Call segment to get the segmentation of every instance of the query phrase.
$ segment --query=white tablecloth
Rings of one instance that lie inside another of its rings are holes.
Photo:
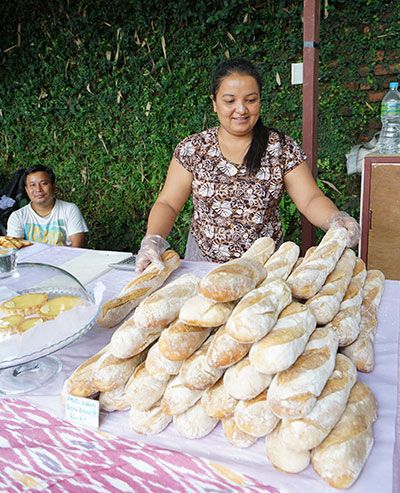
[[[393,457],[398,388],[398,335],[400,327],[400,281],[386,281],[385,289],[379,311],[376,345],[376,368],[372,374],[359,374],[359,379],[369,385],[377,398],[379,406],[379,417],[374,426],[375,444],[360,478],[349,491],[353,493],[367,493],[371,492],[390,493],[395,485],[393,479]],[[100,429],[138,441],[157,445],[161,447],[184,452],[228,465],[239,472],[247,474],[268,485],[274,486],[282,493],[290,492],[325,493],[337,491],[318,478],[311,467],[299,474],[289,475],[278,472],[266,461],[264,449],[264,440],[260,439],[252,447],[245,449],[238,449],[231,446],[224,437],[220,425],[208,436],[199,440],[187,440],[178,435],[172,425],[160,434],[146,437],[136,434],[129,429],[127,412],[101,413]],[[56,353],[64,366],[55,379],[41,389],[19,397],[28,401],[58,417],[63,417],[64,413],[60,392],[64,381],[81,362],[92,355],[107,344],[113,331],[95,326],[90,332],[72,345],[61,350]],[[81,255],[87,255],[89,251],[59,247],[53,248],[34,245],[34,250],[25,249],[19,253],[20,261],[43,261],[43,254],[47,262],[61,266],[70,260]],[[99,278],[106,286],[105,299],[113,297],[134,275],[130,272],[105,269]],[[173,274],[172,279],[186,272],[194,272],[202,275],[214,266],[201,262],[187,262],[183,261],[181,267]],[[93,280],[88,286],[93,286],[97,280]],[[397,435],[397,449],[399,439]]]

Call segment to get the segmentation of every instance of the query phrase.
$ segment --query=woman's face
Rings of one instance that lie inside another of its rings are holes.
[[[240,136],[250,135],[259,117],[260,107],[260,95],[258,83],[254,77],[237,73],[234,73],[223,79],[213,101],[213,107],[218,116],[221,127],[231,135]]]

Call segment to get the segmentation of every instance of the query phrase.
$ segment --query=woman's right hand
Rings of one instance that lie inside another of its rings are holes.
[[[158,235],[146,235],[142,240],[140,249],[137,255],[136,260],[135,273],[140,274],[152,262],[157,268],[161,270],[164,266],[161,257],[162,253],[170,246],[168,242],[162,237]]]

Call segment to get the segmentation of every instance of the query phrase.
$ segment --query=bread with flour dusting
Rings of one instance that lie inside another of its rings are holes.
[[[129,410],[130,406],[126,399],[125,392],[125,383],[110,391],[100,392],[99,399],[100,409],[107,412],[122,411]]]
[[[366,372],[371,372],[374,368],[375,364],[374,359],[374,342],[377,323],[377,313],[384,287],[384,274],[378,270],[368,270],[363,289],[363,298],[360,311],[360,332],[356,340],[351,344],[345,347],[341,348],[342,352],[353,361],[359,371]]]
[[[159,348],[162,355],[170,360],[177,361],[183,361],[193,354],[203,343],[208,338],[212,328],[189,325],[179,320],[176,320],[162,332],[159,341]]]
[[[254,398],[267,388],[272,381],[273,375],[269,375],[259,372],[255,366],[250,362],[249,357],[246,357],[226,370],[223,377],[223,380],[226,391],[233,397],[238,400],[246,400]]]
[[[133,318],[136,325],[141,327],[145,327],[149,329],[165,328],[178,317],[181,308],[185,302],[196,294],[197,286],[199,281],[199,277],[193,274],[184,274],[152,294],[139,304],[134,313]]]
[[[222,379],[221,379],[211,387],[205,390],[201,398],[201,403],[207,415],[213,418],[220,419],[226,418],[232,416],[238,401],[227,392]]]
[[[98,324],[104,327],[115,327],[125,318],[149,295],[159,288],[171,274],[174,271],[179,267],[180,263],[179,255],[174,250],[168,250],[162,254],[164,266],[161,270],[151,264],[137,277],[124,286],[118,296],[106,302],[101,306],[99,315],[97,321]]]
[[[352,389],[346,408],[340,419],[331,432],[320,445],[312,450],[312,466],[318,475],[332,487],[341,489],[348,488],[356,481],[368,457],[373,445],[373,433],[372,426],[377,417],[377,402],[373,394],[366,384],[357,382]]]
[[[356,381],[357,373],[355,366],[347,357],[341,354],[337,354],[335,368],[318,398],[316,403],[311,412],[303,418],[297,419],[283,419],[281,426],[281,437],[288,447],[300,451],[310,450],[318,445],[323,441],[333,428],[345,410],[349,395],[352,388]]]
[[[326,326],[315,330],[312,334],[305,348],[304,352],[291,367],[277,374],[272,381],[268,393],[268,401],[272,410],[278,417],[295,419],[306,416],[313,408],[328,379],[334,370],[338,343],[337,334]]]
[[[235,420],[233,416],[221,420],[223,430],[225,437],[232,446],[239,448],[246,448],[251,446],[257,441],[257,437],[249,434],[241,430],[237,425]]]
[[[321,289],[316,295],[309,299],[306,303],[311,309],[317,321],[318,325],[325,325],[333,319],[340,309],[340,305],[351,280],[356,261],[356,256],[353,250],[346,249],[338,261],[334,269],[327,278],[325,283]]]
[[[184,437],[190,439],[199,439],[209,434],[214,429],[218,422],[219,421],[207,415],[204,409],[199,401],[182,414],[174,415],[173,420],[174,426],[177,432]]]
[[[290,367],[303,352],[309,338],[316,327],[316,320],[310,309],[306,305],[296,302],[291,302],[280,314],[276,324],[266,336],[252,346],[249,353],[249,358],[253,366],[259,371],[271,375],[285,370]]]
[[[132,318],[125,321],[114,333],[110,342],[110,351],[115,357],[123,359],[132,357],[141,352],[159,337],[163,329],[158,327],[150,329],[146,327],[140,326],[137,325]]]
[[[161,408],[165,414],[172,416],[174,415],[183,413],[191,407],[201,398],[203,391],[189,389],[184,383],[179,375],[169,381],[169,382],[166,388],[160,404]]]
[[[161,375],[165,376],[167,378],[172,375],[177,375],[182,365],[183,361],[177,361],[171,360],[167,358],[162,354],[160,350],[159,341],[156,341],[150,348],[147,354],[145,362],[145,366],[148,372],[153,376],[158,377]]]
[[[171,416],[165,414],[160,406],[159,402],[155,403],[150,409],[144,410],[140,410],[136,408],[131,408],[129,414],[129,424],[131,429],[137,433],[145,435],[157,434],[164,430],[172,420]]]
[[[215,334],[207,351],[207,362],[210,367],[221,369],[227,368],[233,365],[246,356],[250,349],[251,344],[247,344],[241,343],[234,339],[229,335],[225,326],[222,326]]]
[[[275,279],[263,283],[263,286],[256,288],[243,297],[234,309],[226,324],[226,331],[232,338],[241,343],[253,343],[259,340],[267,334],[275,324],[280,312],[292,301],[292,297],[290,289],[286,283],[280,279]]]
[[[249,400],[245,400],[239,401],[235,409],[234,418],[236,425],[244,432],[258,438],[271,433],[278,423],[279,419],[272,411],[267,401],[267,391],[264,391],[254,398]]]
[[[221,326],[227,321],[235,306],[233,302],[221,303],[223,302],[217,302],[200,295],[196,295],[185,302],[180,311],[179,315],[179,319],[186,324],[195,326],[211,328]]]
[[[287,280],[292,292],[293,296],[300,299],[308,299],[316,295],[322,287],[327,277],[333,270],[336,264],[346,247],[348,235],[346,228],[331,228],[326,233],[317,247],[312,253],[306,256],[302,262],[290,275]]]
[[[292,242],[288,241],[283,243],[279,248],[267,261],[264,266],[267,271],[267,275],[264,282],[274,279],[279,279],[286,280],[290,274],[299,256],[300,250],[299,246]]]

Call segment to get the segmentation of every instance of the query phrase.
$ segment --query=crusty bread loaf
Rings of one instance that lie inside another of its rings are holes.
[[[212,334],[198,350],[183,363],[179,375],[186,386],[194,390],[204,390],[211,386],[221,377],[224,372],[224,369],[214,368],[207,363],[207,352],[215,336]]]
[[[62,396],[69,395],[80,397],[90,397],[96,394],[98,390],[94,385],[92,379],[93,370],[96,363],[100,358],[104,354],[110,349],[107,345],[97,353],[85,361],[75,369],[68,379],[65,380],[62,392]]]
[[[268,260],[264,265],[264,266],[267,271],[267,275],[265,280],[261,285],[266,281],[279,278],[279,279],[286,280],[291,272],[299,256],[300,250],[299,246],[292,242],[288,241],[283,243],[279,248]]]
[[[238,402],[234,412],[234,419],[237,426],[244,432],[258,438],[271,433],[278,423],[279,419],[272,411],[267,401],[267,392],[264,391],[254,398],[249,400],[242,400]]]
[[[178,374],[183,362],[170,360],[161,353],[159,345],[159,341],[158,341],[152,345],[148,352],[145,362],[145,366],[150,375],[157,377],[161,375],[165,376],[167,379],[169,375],[176,375]]]
[[[223,380],[226,391],[233,397],[238,400],[246,400],[251,399],[257,396],[269,386],[274,375],[269,375],[259,372],[251,362],[248,357],[246,357],[234,365],[227,369],[223,377]]]
[[[293,302],[281,312],[277,322],[270,332],[266,336],[251,347],[249,354],[250,361],[258,371],[268,374],[274,374],[282,371],[290,367],[303,352],[309,338],[316,326],[316,321],[311,311],[307,306],[297,302]]]
[[[148,328],[136,325],[132,318],[125,321],[114,333],[110,342],[110,351],[116,358],[129,358],[141,352],[151,344],[155,340],[159,337],[163,329],[161,328],[148,329]]]
[[[200,402],[196,402],[193,406],[183,413],[174,416],[173,419],[175,430],[181,435],[189,439],[196,439],[201,438],[209,434],[214,429],[219,420],[209,417],[206,413]]]
[[[170,378],[157,378],[149,374],[145,367],[144,361],[136,369],[133,375],[131,376],[126,385],[125,390],[126,399],[131,407],[140,410],[147,410],[154,406],[157,401],[159,401],[163,394]]]
[[[225,436],[229,443],[235,447],[240,448],[246,448],[251,446],[257,441],[257,437],[249,434],[241,430],[237,425],[233,416],[221,420],[223,431]]]
[[[140,434],[146,435],[159,433],[167,427],[172,420],[172,417],[165,414],[161,408],[159,402],[154,405],[154,406],[147,410],[140,410],[136,408],[131,408],[129,414],[129,424],[132,430]]]
[[[199,293],[206,297],[218,302],[228,302],[238,300],[258,285],[266,277],[266,271],[262,264],[252,260],[243,258],[239,258],[227,262],[217,267],[203,277],[198,285]]]
[[[140,275],[126,285],[121,291],[118,296],[104,303],[101,307],[97,322],[100,325],[104,327],[113,327],[120,323],[136,306],[150,294],[160,287],[174,270],[178,268],[180,264],[179,254],[172,250],[168,250],[162,254],[162,259],[164,263],[164,268],[160,270],[154,264],[150,264]]]
[[[303,451],[310,450],[320,444],[331,431],[343,413],[351,390],[356,381],[357,373],[355,366],[350,360],[341,354],[337,354],[335,368],[324,388],[311,412],[301,419],[283,419],[281,425],[280,431],[282,440],[288,447],[294,450]]]
[[[238,401],[231,396],[225,389],[222,378],[211,387],[205,390],[201,398],[201,403],[207,415],[216,419],[221,419],[232,416]]]
[[[124,411],[130,409],[130,404],[127,402],[125,394],[125,383],[110,391],[100,392],[99,399],[100,409],[108,412],[119,411]]]
[[[330,327],[338,334],[340,347],[349,345],[359,336],[361,316],[360,309],[363,297],[363,286],[365,282],[366,274],[365,264],[359,257],[356,262],[351,280],[341,303],[339,311],[333,319],[328,325]]]
[[[324,441],[312,451],[312,466],[319,476],[335,488],[348,488],[356,481],[365,463],[372,448],[373,442],[372,425],[377,416],[377,402],[371,391],[365,384],[357,382],[351,391],[346,408],[339,421]]]
[[[346,249],[338,261],[334,269],[327,278],[325,283],[321,289],[316,295],[309,299],[306,303],[311,309],[317,321],[318,325],[325,325],[332,320],[339,310],[342,300],[351,280],[356,261],[356,257],[354,251],[350,249]]]
[[[371,372],[374,368],[375,363],[374,358],[374,342],[377,323],[377,310],[380,302],[384,287],[384,277],[383,273],[377,270],[368,270],[363,290],[363,299],[360,311],[361,316],[360,325],[360,333],[356,340],[351,344],[345,347],[341,348],[342,352],[353,361],[359,371],[366,372]]]
[[[338,343],[337,333],[327,327],[315,329],[307,344],[304,352],[291,367],[277,374],[271,382],[268,393],[268,401],[273,412],[281,418],[300,418],[306,416],[314,406],[334,368]]]
[[[266,452],[267,458],[272,465],[278,470],[290,473],[297,473],[307,468],[310,462],[311,455],[309,451],[296,451],[287,447],[287,446],[282,440],[280,433],[280,422],[272,432],[266,436]]]
[[[211,329],[207,327],[200,327],[186,324],[178,319],[162,332],[159,341],[159,348],[163,356],[173,361],[182,361],[188,358],[195,351],[200,347],[210,334]]]
[[[246,294],[234,309],[226,324],[226,332],[239,343],[253,343],[259,340],[267,334],[275,324],[279,314],[292,300],[291,291],[287,284],[282,279],[275,279],[263,283],[263,286],[255,289]]]
[[[275,242],[272,238],[268,237],[261,237],[254,241],[254,242],[248,250],[242,254],[241,258],[253,260],[263,265],[266,263],[273,253],[275,249]]]
[[[229,367],[236,363],[247,354],[252,344],[247,344],[239,343],[228,334],[225,326],[222,326],[215,334],[211,342],[207,352],[207,362],[210,367],[224,369]]]
[[[228,319],[234,308],[234,303],[232,302],[223,303],[214,301],[206,298],[200,295],[196,295],[185,302],[180,311],[179,315],[179,319],[189,325],[204,327],[217,327],[223,325]]]
[[[171,416],[183,413],[191,407],[201,398],[203,391],[190,389],[184,385],[180,376],[179,375],[169,381],[169,382],[164,392],[160,405],[164,413]]]
[[[348,234],[346,228],[330,228],[315,250],[304,258],[303,262],[291,273],[287,280],[292,292],[293,296],[300,299],[308,299],[316,295],[323,285],[327,277],[333,270],[338,260],[342,254],[346,246]]]
[[[165,328],[178,317],[181,308],[186,301],[195,295],[199,278],[198,276],[191,274],[184,274],[149,296],[143,301],[139,305],[134,312],[133,319],[138,326],[145,327],[149,329],[160,328]]]
[[[94,363],[92,377],[92,382],[96,389],[101,392],[111,391],[126,383],[138,365],[144,361],[146,357],[146,351],[142,352],[131,358],[127,359],[121,359],[117,358],[109,351],[107,351]]]

